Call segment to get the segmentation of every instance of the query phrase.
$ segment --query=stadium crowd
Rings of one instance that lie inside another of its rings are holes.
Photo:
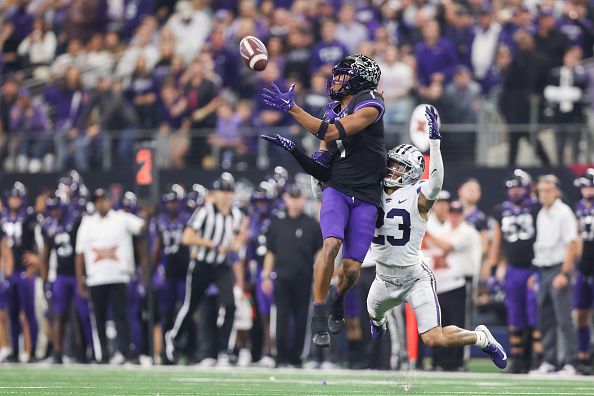
[[[207,168],[213,167],[212,146],[221,151],[219,159],[225,167],[253,165],[258,148],[255,130],[279,128],[285,136],[298,134],[299,128],[281,111],[266,107],[259,92],[273,80],[283,89],[296,82],[296,102],[314,115],[327,103],[325,85],[333,65],[346,54],[358,52],[370,56],[381,64],[382,76],[379,88],[387,101],[385,121],[396,143],[398,127],[406,124],[416,103],[429,103],[438,107],[445,125],[475,124],[486,110],[498,120],[521,129],[510,129],[508,164],[516,163],[518,141],[529,133],[522,125],[535,121],[555,125],[584,123],[592,112],[594,68],[588,66],[593,50],[594,5],[588,0],[527,2],[517,1],[367,1],[245,0],[223,1],[93,0],[43,1],[16,0],[4,2],[1,8],[2,28],[0,34],[2,83],[1,114],[3,169],[35,172],[74,167],[80,170],[99,168],[112,157],[129,166],[132,146],[137,139],[156,139],[159,147],[159,166],[180,168],[188,163]],[[259,74],[241,65],[237,43],[248,34],[261,38],[270,51],[267,69]],[[475,132],[451,127],[444,152],[447,161],[475,161]],[[554,155],[536,147],[542,163],[562,162],[566,143],[572,147],[570,163],[578,159],[580,132],[556,129],[558,146]],[[108,135],[115,143],[104,143]],[[532,99],[538,104],[531,112]]]

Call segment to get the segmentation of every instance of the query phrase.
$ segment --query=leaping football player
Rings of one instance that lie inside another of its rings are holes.
[[[432,349],[476,345],[488,354],[497,367],[504,369],[508,363],[505,351],[484,325],[480,325],[473,331],[462,329],[455,326],[442,327],[440,318],[441,314],[435,287],[435,277],[427,265],[421,250],[421,244],[426,231],[429,213],[442,187],[444,174],[440,148],[441,137],[438,126],[438,116],[433,107],[426,107],[426,116],[429,122],[430,154],[430,165],[429,180],[419,180],[425,171],[425,160],[419,149],[411,145],[400,145],[389,151],[387,157],[387,166],[382,184],[381,205],[377,218],[375,235],[371,247],[372,258],[376,263],[377,276],[370,289],[367,300],[372,335],[375,340],[385,335],[387,314],[390,310],[404,302],[408,302],[415,312],[418,323],[418,330],[424,343]],[[310,168],[323,168],[321,162],[311,159],[317,164],[309,163]],[[313,172],[312,177],[320,176],[320,172]]]
[[[323,193],[320,221],[324,240],[322,251],[316,262],[314,272],[314,307],[311,327],[313,342],[317,347],[328,347],[330,343],[329,331],[337,335],[344,327],[344,295],[358,280],[360,268],[373,237],[375,220],[380,203],[381,183],[386,164],[383,117],[384,111],[383,96],[376,91],[381,73],[378,63],[363,55],[355,54],[343,58],[332,70],[333,78],[327,83],[327,92],[333,102],[326,106],[319,118],[311,116],[294,103],[294,84],[287,93],[282,93],[275,84],[271,84],[273,90],[267,90],[263,95],[266,103],[289,112],[305,129],[324,142],[329,143],[337,150]],[[342,271],[336,286],[328,293],[334,269],[334,261],[342,245],[343,250]],[[277,135],[262,137],[282,147],[285,142],[293,143]],[[294,150],[299,160],[310,159],[298,150]],[[329,152],[322,152],[326,158]]]

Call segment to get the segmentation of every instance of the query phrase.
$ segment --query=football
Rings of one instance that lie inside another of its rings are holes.
[[[262,71],[266,68],[268,61],[268,52],[265,46],[258,38],[251,36],[245,36],[240,43],[240,53],[243,63],[251,69],[257,71]]]

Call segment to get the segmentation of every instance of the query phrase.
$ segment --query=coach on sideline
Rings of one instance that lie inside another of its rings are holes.
[[[555,175],[544,175],[539,178],[537,185],[538,198],[543,207],[538,213],[536,221],[536,240],[534,244],[534,255],[533,264],[539,271],[528,279],[528,286],[534,289],[536,278],[540,278],[537,301],[538,307],[539,328],[542,335],[542,343],[544,351],[544,359],[538,370],[539,374],[556,371],[557,353],[557,337],[559,329],[563,337],[565,364],[561,372],[565,374],[577,374],[578,361],[577,336],[571,315],[573,306],[573,296],[571,279],[577,250],[577,226],[576,219],[570,207],[561,201],[560,181]]]
[[[127,284],[130,280],[134,265],[132,236],[141,234],[147,226],[144,220],[132,214],[113,210],[110,193],[104,189],[96,189],[91,197],[97,211],[93,215],[83,217],[76,239],[76,272],[79,292],[83,298],[87,298],[86,284],[90,293],[91,323],[93,331],[93,343],[96,361],[104,363],[108,361],[106,326],[108,304],[111,303],[117,332],[119,356],[113,359],[112,363],[122,363],[133,356],[130,346],[130,326],[127,314]]]

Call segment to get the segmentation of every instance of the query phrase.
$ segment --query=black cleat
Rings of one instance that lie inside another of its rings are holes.
[[[328,332],[327,321],[325,316],[315,315],[312,318],[311,327],[311,331],[313,335],[312,340],[315,345],[319,347],[330,347],[330,336]]]
[[[328,308],[329,312],[328,321],[328,328],[331,333],[336,335],[340,333],[343,329],[345,325],[344,302],[344,296],[338,296],[337,292],[335,287],[330,290],[328,298]]]
[[[328,328],[331,333],[336,335],[340,333],[343,329],[345,325],[345,320],[344,315],[341,316],[337,314],[330,314],[328,318]]]
[[[330,346],[330,336],[328,332],[326,331],[321,331],[317,333],[312,337],[312,340],[315,346],[325,348]]]

